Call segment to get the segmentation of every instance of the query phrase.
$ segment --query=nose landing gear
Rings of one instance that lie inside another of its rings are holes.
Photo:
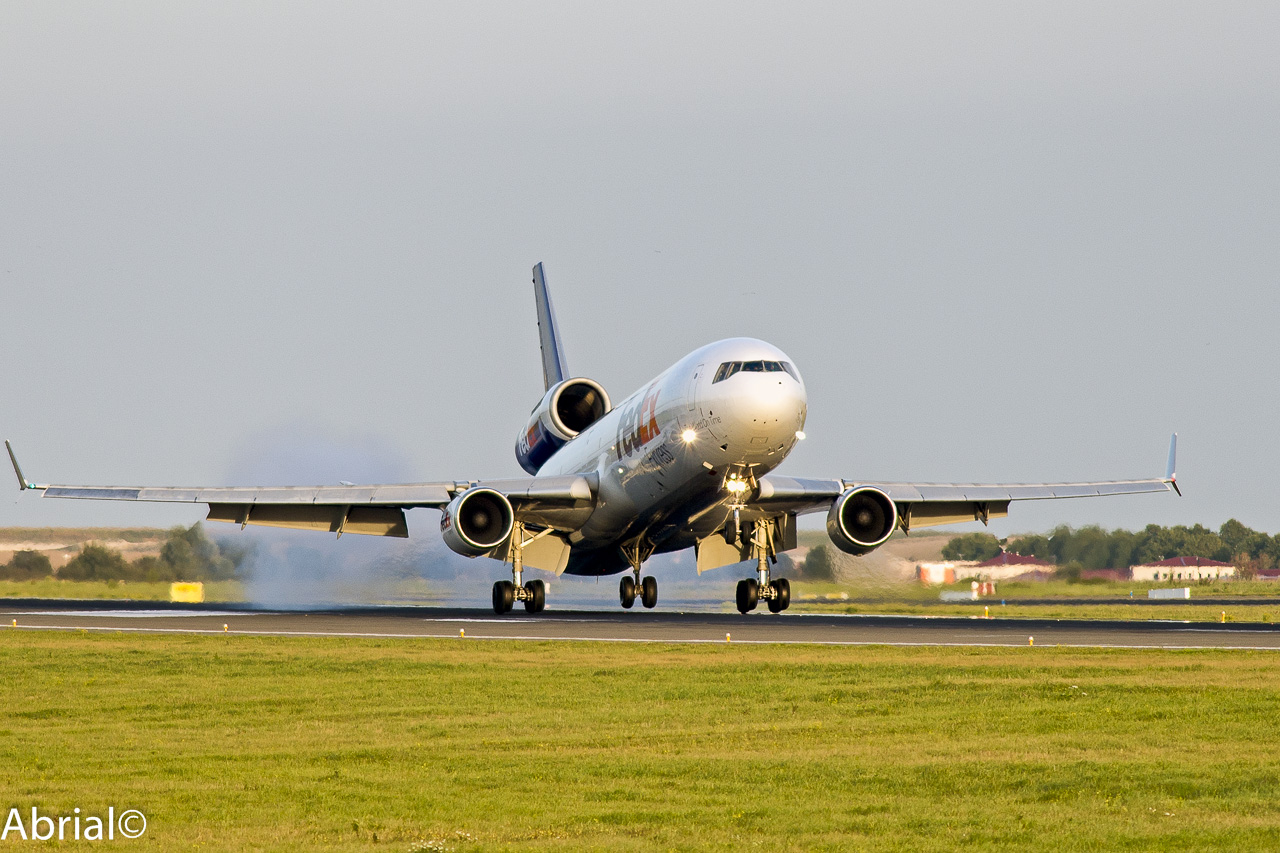
[[[790,582],[785,578],[770,580],[770,561],[773,556],[770,550],[770,543],[767,526],[757,522],[752,533],[752,545],[758,559],[757,578],[750,578],[739,581],[736,592],[736,603],[738,611],[744,614],[755,609],[760,600],[765,600],[771,613],[778,613],[788,608],[790,603]]]

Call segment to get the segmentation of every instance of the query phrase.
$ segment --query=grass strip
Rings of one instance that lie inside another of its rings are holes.
[[[159,850],[578,849],[1011,850],[1275,849],[1280,846],[1280,753],[1280,655],[1250,652],[636,645],[582,643],[79,634],[4,630],[0,632],[0,699],[7,710],[0,726],[0,805],[53,814],[138,807],[149,821],[145,845]]]

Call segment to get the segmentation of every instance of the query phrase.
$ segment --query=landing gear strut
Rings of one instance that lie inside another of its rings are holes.
[[[638,595],[643,606],[648,610],[656,606],[658,594],[656,579],[651,576],[641,577],[641,570],[644,560],[652,554],[653,548],[640,538],[622,547],[624,555],[630,564],[633,575],[624,575],[620,582],[619,592],[621,606],[626,609],[632,608]]]
[[[522,548],[532,540],[524,541],[524,526],[518,523],[513,530],[511,543],[512,581],[500,581],[493,584],[492,603],[494,612],[499,615],[509,612],[513,609],[515,601],[523,601],[527,613],[541,613],[545,606],[545,583],[541,580],[523,581],[523,567]],[[537,536],[546,535],[547,530]]]
[[[760,600],[765,600],[771,613],[778,613],[786,609],[790,602],[790,583],[786,578],[770,580],[770,561],[777,559],[771,552],[768,525],[756,523],[752,532],[752,545],[758,559],[757,578],[750,578],[739,581],[736,592],[736,602],[738,611],[744,614],[755,609]]]

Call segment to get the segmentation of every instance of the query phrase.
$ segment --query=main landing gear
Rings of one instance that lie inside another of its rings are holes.
[[[492,597],[493,611],[499,615],[512,611],[515,601],[522,601],[527,612],[531,614],[542,612],[545,606],[545,583],[541,580],[533,580],[522,582],[523,569],[522,550],[518,538],[523,535],[523,529],[518,527],[513,533],[513,545],[511,553],[513,581],[497,581],[493,586]]]
[[[657,604],[657,583],[655,578],[651,576],[644,577],[638,586],[635,579],[630,575],[624,575],[620,583],[620,598],[622,607],[628,609],[632,607],[638,595],[642,604],[646,608],[652,609]]]
[[[539,613],[545,608],[545,583],[541,580],[531,580],[518,587],[511,581],[500,581],[495,583],[493,587],[493,608],[495,613],[500,615],[509,612],[513,609],[515,601],[523,601],[526,611],[530,613]]]
[[[624,555],[631,565],[634,576],[624,575],[621,580],[619,590],[621,607],[629,610],[634,604],[638,594],[643,607],[650,610],[656,606],[658,593],[656,577],[648,576],[641,578],[641,568],[645,559],[652,554],[653,548],[639,539],[622,547]]]
[[[765,600],[771,613],[778,613],[788,608],[790,601],[790,585],[787,579],[770,580],[770,549],[767,526],[757,523],[753,532],[752,543],[758,559],[757,578],[750,578],[739,581],[736,591],[736,602],[738,611],[744,614],[755,609],[759,601]]]

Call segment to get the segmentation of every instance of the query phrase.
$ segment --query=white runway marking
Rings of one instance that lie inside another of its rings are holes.
[[[103,617],[110,618],[160,618],[183,617],[242,617],[248,615],[279,615],[258,610],[248,614],[244,611],[194,611],[172,610],[88,610],[86,611],[59,611],[57,615],[70,617],[87,618]],[[1,611],[7,616],[49,616],[49,611]]]
[[[1030,647],[1021,641],[998,642],[894,641],[872,640],[743,639],[726,642],[722,637],[704,638],[644,638],[512,635],[469,636],[463,639],[451,634],[420,634],[365,632],[235,630],[88,626],[21,625],[17,629],[67,631],[135,633],[215,634],[252,636],[414,639],[451,639],[463,642],[477,640],[504,641],[633,643],[646,644],[792,645],[813,645],[839,647],[884,646],[894,647],[1025,648],[1031,653],[1049,648],[1084,648],[1179,651],[1184,650],[1279,651],[1276,647],[1237,645],[1123,644],[1107,643],[1056,643]]]
[[[494,624],[545,624],[545,620],[533,618],[517,618],[496,617],[492,618],[438,617],[417,617],[421,621],[439,623]],[[559,623],[599,623],[607,620],[584,618],[578,619],[562,618],[555,621]]]

